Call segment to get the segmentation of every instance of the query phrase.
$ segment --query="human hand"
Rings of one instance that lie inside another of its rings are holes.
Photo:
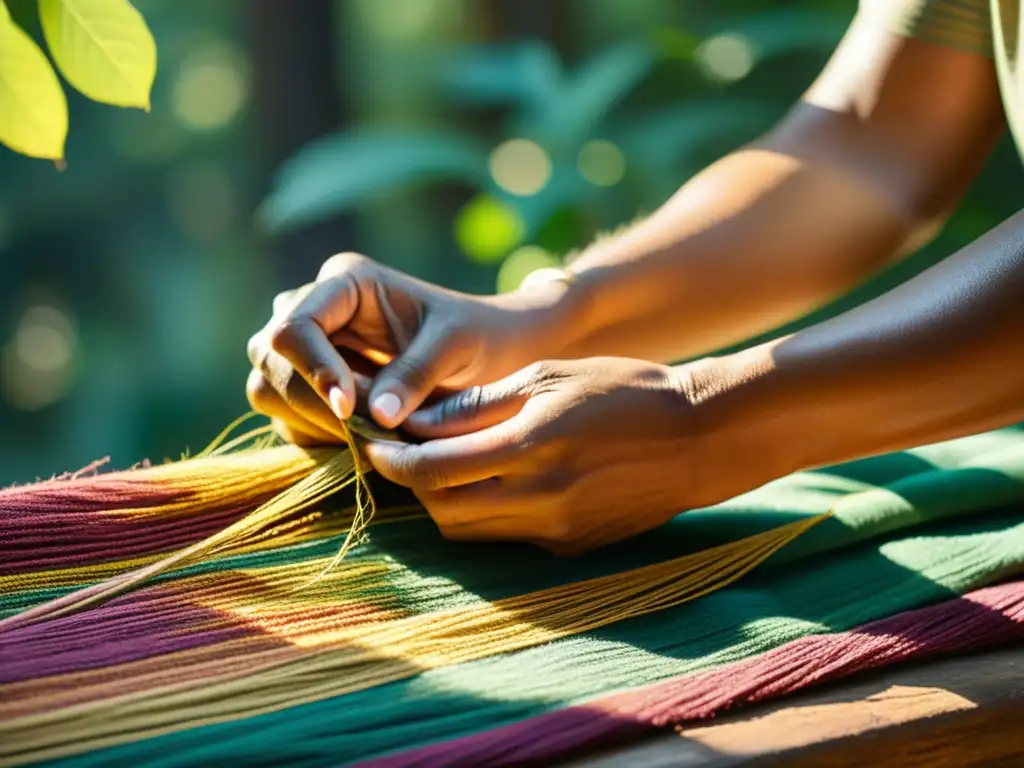
[[[396,427],[437,389],[459,389],[499,378],[557,349],[559,330],[568,324],[568,303],[561,300],[564,287],[554,284],[531,291],[495,296],[474,296],[444,289],[394,271],[358,254],[346,253],[328,259],[314,283],[279,295],[274,301],[273,318],[249,341],[248,352],[253,368],[246,389],[252,408],[271,417],[280,435],[299,444],[339,442],[343,434],[338,421],[351,417],[358,397],[368,397],[370,414],[384,428]],[[378,365],[372,374],[355,366],[346,349]]]
[[[708,487],[698,473],[700,449],[686,377],[671,367],[626,358],[592,358],[578,361],[537,363],[493,384],[474,387],[411,414],[403,427],[428,441],[418,445],[373,440],[365,447],[370,462],[384,477],[412,489],[446,537],[457,540],[512,540],[533,542],[559,554],[574,554],[636,535],[665,522],[684,510],[717,502],[724,489]]]

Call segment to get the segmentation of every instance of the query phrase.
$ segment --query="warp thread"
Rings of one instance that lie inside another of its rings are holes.
[[[360,768],[449,768],[543,764],[598,748],[620,743],[667,726],[704,720],[734,708],[784,696],[830,681],[908,661],[982,649],[1024,639],[1024,582],[1019,581],[974,591],[960,598],[902,613],[840,633],[802,637],[759,656],[702,673],[688,675],[566,708],[474,735],[359,763]]]
[[[161,520],[184,513],[201,517],[208,528],[210,515],[221,510],[237,514],[237,492],[247,491],[242,498],[257,499],[278,491],[246,516],[162,558],[139,565],[134,570],[110,576],[107,580],[1,620],[0,632],[86,608],[112,598],[174,569],[201,562],[204,558],[243,548],[280,531],[298,514],[354,483],[356,506],[337,556],[326,566],[325,572],[336,565],[363,537],[376,510],[354,433],[348,424],[342,423],[343,437],[350,448],[299,453],[290,449],[279,463],[258,443],[254,449],[237,455],[250,459],[242,473],[233,473],[224,458],[227,452],[266,435],[266,428],[256,430],[224,443],[237,421],[194,459],[164,465],[161,471],[139,470],[147,476],[130,478],[129,488],[114,487],[112,497],[133,506],[118,510],[121,514],[149,518],[155,513]],[[37,545],[29,564],[39,567],[38,545],[49,521],[30,507],[49,491],[66,493],[68,488],[31,487],[5,491],[7,497],[0,496],[0,511],[12,507],[19,536],[3,537],[5,546],[15,550]],[[189,492],[166,490],[164,494],[132,493],[147,480],[152,483],[171,480]],[[149,519],[139,534],[148,542],[167,531]],[[79,495],[89,498],[96,482],[79,481]],[[118,536],[116,542],[121,552],[131,552],[131,541]],[[94,510],[83,504],[84,509],[72,508],[71,517]],[[82,552],[63,550],[64,563]],[[141,509],[135,506],[140,500],[148,505]],[[194,526],[186,526],[185,536]],[[176,544],[181,539],[167,537]]]
[[[15,764],[121,745],[202,725],[217,727],[246,718],[329,701],[436,670],[554,645],[560,640],[678,606],[732,583],[828,515],[802,514],[796,522],[668,561],[489,601],[480,599],[450,608],[411,614],[389,602],[401,585],[422,586],[425,580],[392,581],[396,564],[353,551],[369,524],[408,516],[408,511],[375,510],[358,451],[310,451],[265,445],[265,431],[253,445],[238,437],[185,461],[124,473],[79,477],[0,492],[0,551],[18,536],[29,558],[0,577],[0,599],[12,606],[12,589],[32,601],[0,624],[0,764]],[[959,514],[973,505],[986,509],[1021,496],[1022,463],[1019,450],[1002,452],[980,471],[921,473],[918,491],[870,491],[845,497],[838,529],[808,549],[865,539],[868,531],[884,531]],[[991,531],[918,545],[908,540],[893,549],[921,572],[957,588],[1023,562],[1024,529],[996,521]],[[329,496],[354,483],[356,506],[331,520],[330,533],[345,537],[330,557],[303,557],[296,548],[313,544],[327,532],[317,507]],[[287,543],[293,546],[277,563],[215,571],[205,567]],[[100,546],[91,525],[104,530],[130,531],[131,557],[117,560],[117,538]],[[78,537],[74,555],[60,558],[46,532],[54,523],[60,536]],[[927,598],[903,583],[898,602],[907,607]],[[85,584],[100,582],[52,599],[37,590]],[[965,500],[945,491],[975,489]],[[916,589],[939,589],[929,581]]]
[[[351,623],[329,629],[313,621],[312,628],[282,627],[278,637],[288,641],[285,646],[265,646],[246,654],[244,663],[227,663],[250,639],[225,637],[221,648],[201,647],[177,653],[172,659],[160,657],[123,665],[115,677],[110,667],[53,678],[31,679],[5,686],[5,699],[0,705],[0,763],[12,765],[66,755],[187,728],[260,714],[374,687],[441,666],[451,665],[530,647],[671,607],[721,588],[743,576],[772,553],[826,517],[816,516],[715,548],[654,565],[483,604],[391,620]],[[52,619],[45,627],[22,626],[7,637],[12,647],[26,649],[41,632],[60,632],[68,617]],[[233,595],[220,593],[215,600],[229,602]]]

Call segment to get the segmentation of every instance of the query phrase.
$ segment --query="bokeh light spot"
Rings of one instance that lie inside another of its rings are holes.
[[[543,189],[550,179],[552,170],[550,158],[543,148],[534,142],[524,139],[513,139],[500,144],[492,153],[489,160],[490,173],[498,186],[511,194],[522,196],[531,196]]]
[[[511,253],[502,264],[497,275],[497,290],[502,293],[516,290],[532,275],[536,275],[544,269],[557,269],[560,265],[558,258],[544,249],[537,246],[524,246]]]
[[[181,63],[172,91],[172,110],[178,122],[186,128],[197,131],[206,131],[221,128],[229,124],[243,109],[249,97],[249,84],[248,63],[244,55],[233,46],[223,41],[201,45],[191,52]]]
[[[3,350],[0,369],[0,379],[6,399],[17,409],[31,411],[40,409],[60,400],[66,393],[71,382],[77,339],[74,323],[65,313],[55,307],[47,305],[35,305],[26,309],[19,321],[12,340]]]
[[[460,211],[454,219],[454,237],[461,250],[473,261],[486,264],[495,263],[501,259],[522,240],[524,227],[520,216],[512,207],[490,196],[478,195],[469,201]]]
[[[594,140],[586,143],[581,149],[577,160],[579,173],[593,185],[604,187],[614,186],[622,179],[625,173],[625,160],[621,151],[614,143],[604,140]]]
[[[734,82],[746,77],[754,66],[754,52],[749,42],[743,36],[732,34],[722,34],[707,39],[696,50],[696,62],[707,78],[723,82]]]

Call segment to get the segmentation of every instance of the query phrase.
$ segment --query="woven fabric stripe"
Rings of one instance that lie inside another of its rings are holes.
[[[63,534],[70,542],[91,519],[151,520],[169,526],[131,557],[117,559],[117,550],[72,556],[58,568],[23,565],[0,577],[0,765],[48,760],[75,765],[343,764],[460,739],[631,689],[713,670],[757,657],[804,637],[833,635],[905,610],[935,604],[1019,572],[1024,564],[1024,436],[1012,430],[786,478],[719,507],[687,513],[658,531],[581,559],[563,561],[526,546],[464,546],[443,541],[427,519],[383,508],[369,538],[329,570],[354,518],[351,478],[319,472],[333,460],[276,451],[199,459],[135,473],[100,476],[106,482],[151,483],[150,503],[88,506],[94,477],[75,480],[69,497],[53,496],[60,483],[11,490],[0,518],[0,537],[37,523],[19,514],[19,497],[37,515],[68,521]],[[169,552],[163,536],[188,526],[187,556]],[[212,507],[234,521],[211,537],[201,522]],[[23,554],[49,543],[25,539]]]
[[[361,763],[362,768],[454,768],[458,766],[506,766],[578,756],[582,750],[619,743],[672,725],[701,720],[743,705],[776,698],[829,681],[845,678],[866,670],[953,653],[977,650],[1024,639],[1024,582],[1017,581],[972,592],[961,598],[906,612],[840,633],[803,637],[759,656],[706,673],[690,675],[599,699],[470,736]]]

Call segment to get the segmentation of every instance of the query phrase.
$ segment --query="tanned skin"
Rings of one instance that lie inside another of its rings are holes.
[[[699,358],[814,311],[929,240],[957,205],[1005,128],[993,62],[985,57],[893,35],[876,18],[883,5],[867,1],[823,72],[785,118],[763,137],[720,160],[686,183],[657,213],[619,235],[592,244],[571,266],[572,278],[488,298],[457,293],[410,278],[353,253],[331,257],[315,283],[279,296],[271,322],[250,341],[250,400],[287,438],[301,443],[336,442],[357,401],[367,395],[371,414],[383,427],[403,426],[420,444],[373,440],[366,452],[379,473],[413,489],[447,537],[531,541],[558,552],[577,553],[650,529],[684,510],[719,502],[789,472],[981,431],[1024,419],[1024,218],[1017,216],[938,266],[856,310],[796,334],[728,356]],[[379,371],[352,371],[345,350],[357,351],[385,365]]]

